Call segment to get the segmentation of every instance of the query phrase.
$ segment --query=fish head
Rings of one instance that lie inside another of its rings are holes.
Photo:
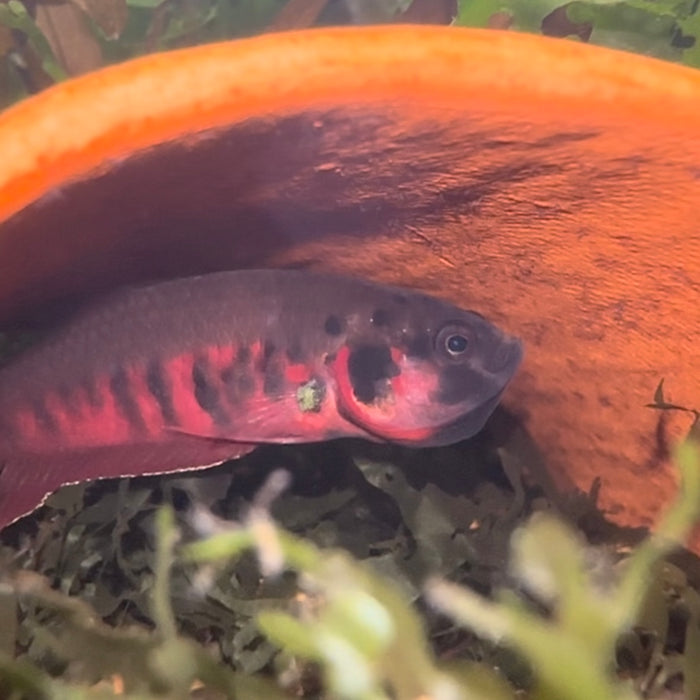
[[[523,354],[521,341],[503,331],[479,314],[424,295],[402,293],[394,295],[372,311],[361,311],[347,318],[347,330],[343,342],[329,360],[331,378],[334,383],[338,413],[375,438],[419,447],[449,444],[472,436],[480,430],[497,405],[503,392],[519,365]]]

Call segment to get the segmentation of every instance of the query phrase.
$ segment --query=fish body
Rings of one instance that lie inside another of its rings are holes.
[[[98,478],[166,472],[215,464],[253,449],[256,444],[310,442],[349,436],[420,446],[447,444],[473,435],[482,427],[521,360],[521,344],[479,315],[417,292],[355,280],[290,271],[257,270],[218,273],[119,290],[74,315],[70,321],[0,369],[0,528],[37,507],[46,495],[63,484]]]

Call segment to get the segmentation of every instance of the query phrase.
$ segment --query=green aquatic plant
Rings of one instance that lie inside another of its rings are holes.
[[[102,622],[88,604],[52,589],[44,577],[26,570],[4,576],[1,593],[31,600],[56,614],[61,623],[35,630],[63,661],[63,675],[58,679],[24,661],[0,654],[0,696],[11,698],[157,697],[186,698],[197,685],[231,698],[284,697],[285,692],[268,677],[244,674],[219,663],[202,645],[181,635],[170,601],[173,569],[183,568],[191,573],[191,597],[203,596],[236,560],[255,552],[262,577],[280,577],[292,570],[296,575],[296,593],[283,605],[257,607],[257,625],[280,650],[274,664],[280,684],[288,686],[308,668],[316,668],[326,693],[334,697],[367,700],[416,698],[505,700],[516,695],[509,683],[486,664],[452,659],[449,664],[441,662],[430,649],[421,617],[406,593],[342,550],[321,548],[276,526],[268,507],[287,482],[284,473],[274,473],[241,522],[223,521],[203,509],[195,510],[191,523],[198,537],[183,544],[171,508],[161,508],[156,519],[156,553],[151,590],[153,629],[142,627],[115,628]],[[436,578],[427,583],[427,600],[451,619],[494,643],[511,649],[530,665],[528,686],[531,697],[562,700],[607,699],[655,697],[648,675],[622,681],[615,672],[615,654],[637,624],[655,632],[662,644],[670,584],[675,604],[682,598],[687,618],[685,652],[672,666],[684,674],[687,697],[697,697],[700,687],[698,671],[700,597],[663,560],[688,534],[700,511],[700,454],[696,443],[688,440],[677,452],[683,479],[679,495],[654,534],[623,559],[586,544],[578,534],[551,515],[537,514],[514,533],[510,570],[513,584],[488,599],[462,586]],[[121,678],[119,690],[107,681]]]

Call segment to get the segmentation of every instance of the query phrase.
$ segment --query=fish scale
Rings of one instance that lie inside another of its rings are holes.
[[[94,478],[167,472],[206,466],[244,454],[263,442],[295,443],[351,436],[420,446],[444,444],[468,437],[481,428],[521,360],[521,344],[479,315],[419,293],[355,280],[290,271],[263,270],[226,272],[120,290],[84,308],[0,370],[0,527],[29,511],[61,484]]]

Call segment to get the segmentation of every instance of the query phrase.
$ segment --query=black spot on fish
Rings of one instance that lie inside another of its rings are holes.
[[[274,343],[270,341],[265,341],[263,348],[263,359],[267,362],[271,358],[275,351],[276,347]]]
[[[255,381],[253,377],[249,374],[242,374],[238,379],[236,384],[239,391],[242,395],[246,396],[252,394],[255,390]]]
[[[406,352],[407,356],[423,359],[427,359],[432,355],[433,349],[432,339],[428,333],[419,333],[419,334],[411,338],[406,341]]]
[[[147,365],[146,376],[147,388],[158,404],[164,422],[168,425],[177,425],[178,422],[173,403],[171,388],[164,373],[162,366],[158,360],[153,360]]]
[[[390,313],[385,309],[379,308],[375,309],[371,317],[371,323],[376,326],[381,327],[389,325],[390,321]]]
[[[401,294],[395,294],[393,297],[393,301],[397,304],[402,306],[407,304],[408,303],[408,299],[405,295]]]
[[[193,363],[192,370],[192,379],[194,387],[195,398],[200,407],[205,411],[210,414],[215,423],[219,425],[225,425],[228,421],[228,417],[220,402],[220,392],[214,384],[210,375],[209,364],[205,358],[199,358]]]
[[[398,375],[400,371],[398,367],[392,360],[390,348],[386,346],[364,345],[353,349],[348,359],[348,372],[355,396],[361,402],[370,404],[378,397],[383,397],[382,385],[390,378]]]
[[[278,396],[283,392],[285,385],[284,368],[280,353],[277,352],[277,348],[273,341],[264,341],[262,357],[258,369],[263,375],[263,391],[266,396]]]
[[[271,362],[266,365],[263,383],[263,391],[267,396],[274,397],[282,394],[286,383],[284,375],[284,368],[280,362]]]
[[[342,319],[335,315],[329,315],[326,319],[324,325],[324,329],[327,334],[331,336],[338,336],[343,332],[345,323]]]
[[[32,403],[32,408],[39,426],[47,432],[54,433],[58,432],[59,427],[55,418],[49,410],[42,399],[38,399]]]
[[[262,353],[258,356],[255,369],[262,374],[265,374],[267,369],[268,364],[273,356],[275,355],[276,347],[273,342],[266,340],[263,345]]]
[[[121,413],[131,426],[140,430],[145,429],[145,424],[137,403],[131,392],[128,375],[124,367],[119,366],[113,373],[110,379],[110,388],[118,408]]]
[[[240,346],[237,351],[236,356],[236,362],[243,364],[248,364],[251,360],[251,352],[249,347],[245,346]]]
[[[304,355],[301,346],[297,341],[293,341],[286,349],[286,356],[290,363],[295,364],[302,363],[304,359]]]
[[[441,371],[439,388],[436,398],[440,403],[451,405],[463,402],[468,399],[476,404],[480,404],[487,399],[494,388],[485,376],[462,365],[458,366],[446,367]]]
[[[222,370],[220,375],[223,383],[226,396],[231,404],[236,404],[242,401],[248,396],[254,392],[255,384],[250,367],[240,363],[236,360],[235,362]]]

